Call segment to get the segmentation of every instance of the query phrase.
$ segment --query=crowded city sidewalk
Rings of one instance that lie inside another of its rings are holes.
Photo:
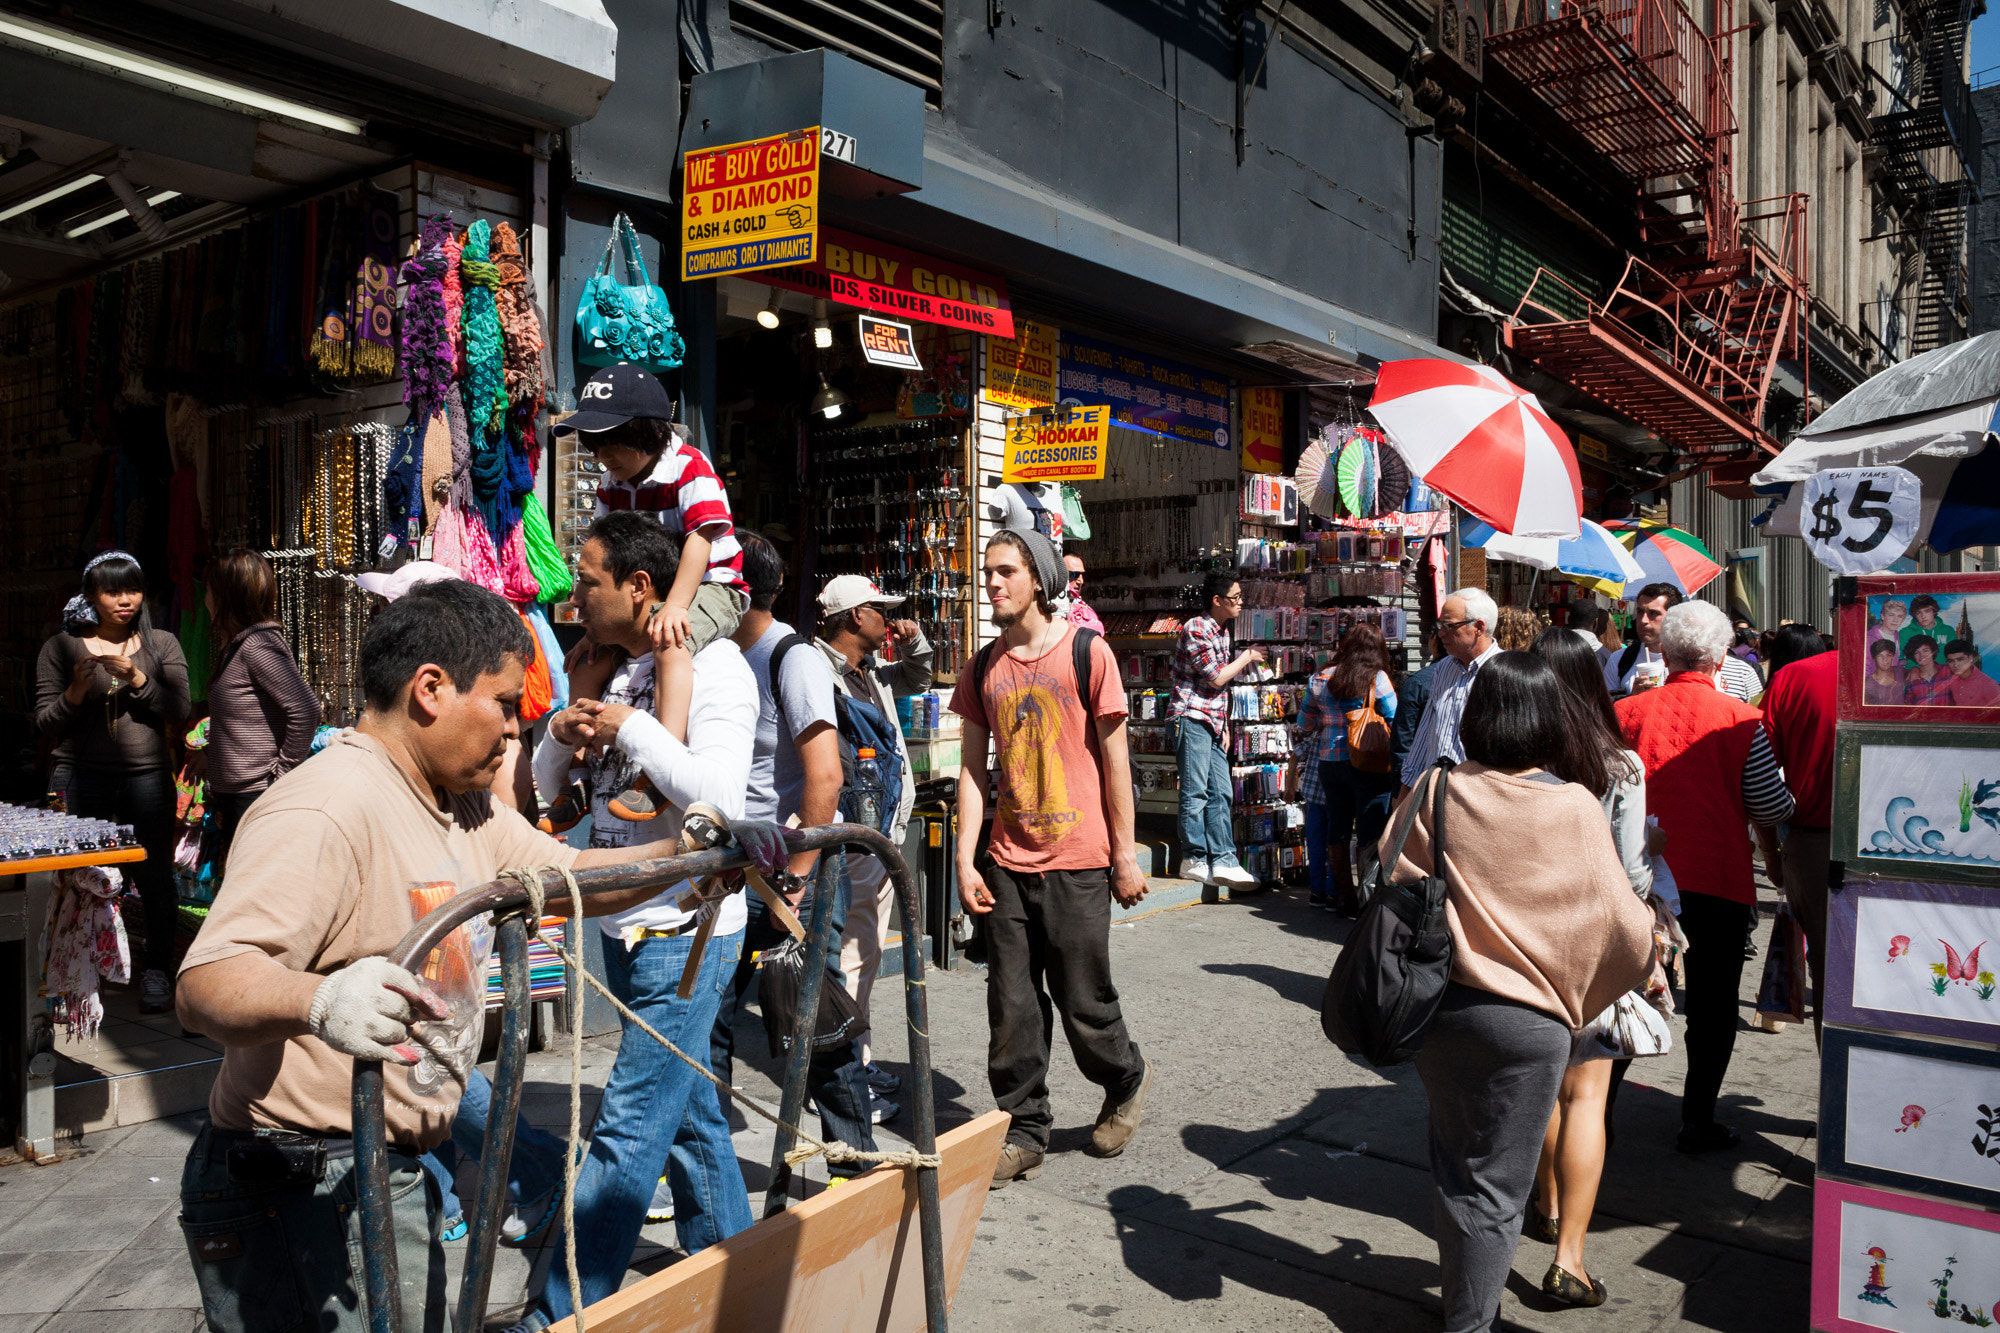
[[[1425,1159],[1423,1090],[1409,1066],[1381,1075],[1341,1056],[1319,1033],[1318,997],[1347,922],[1307,907],[1303,890],[1280,890],[1203,906],[1186,883],[1159,879],[1145,904],[1115,921],[1111,943],[1128,1024],[1160,1071],[1138,1137],[1115,1159],[1088,1157],[1090,1092],[1069,1060],[1053,1060],[1049,1082],[1058,1120],[1044,1173],[991,1194],[953,1309],[955,1330],[1327,1327],[1392,1331],[1436,1328],[1437,1249],[1430,1237],[1431,1179]],[[1808,1029],[1741,1033],[1721,1106],[1745,1136],[1738,1151],[1689,1157],[1675,1153],[1681,1055],[1636,1063],[1623,1094],[1590,1241],[1594,1272],[1610,1287],[1610,1302],[1595,1311],[1557,1311],[1538,1289],[1549,1246],[1523,1238],[1501,1312],[1503,1324],[1524,1328],[1763,1330],[1804,1326],[1818,1062]],[[58,1165],[0,1167],[0,1267],[11,1295],[0,1333],[191,1333],[202,1319],[177,1220],[179,1177],[195,1116],[91,1134]],[[960,1123],[987,1108],[985,975],[973,968],[930,978],[939,1127]],[[524,1103],[532,1121],[557,1133],[568,1119],[566,1047],[533,1056]],[[904,1075],[900,987],[885,981],[872,996],[880,1061]],[[757,1016],[740,1016],[739,1081],[774,1102],[777,1091]],[[730,1115],[746,1184],[758,1202],[766,1181],[771,1135]],[[676,1258],[672,1224],[647,1227],[627,1281]],[[586,1122],[616,1051],[616,1036],[591,1041],[586,1054]],[[525,1288],[526,1258],[501,1249],[493,1318]],[[901,1146],[901,1120],[876,1129],[884,1148]],[[1748,1017],[1755,965],[1746,967],[1743,1014]],[[804,1189],[819,1189],[825,1167],[814,1165]],[[1762,887],[1766,939],[1774,895]]]

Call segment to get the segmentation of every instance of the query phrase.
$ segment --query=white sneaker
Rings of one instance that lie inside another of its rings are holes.
[[[1212,879],[1230,887],[1251,887],[1258,883],[1257,879],[1233,860],[1216,862],[1212,870]]]
[[[1183,858],[1179,872],[1180,878],[1206,884],[1212,879],[1209,863],[1204,860],[1193,858]]]
[[[673,1220],[675,1214],[673,1198],[668,1178],[662,1175],[658,1180],[646,1214],[646,1223],[657,1224]]]
[[[165,972],[157,969],[148,969],[142,974],[140,1012],[148,1014],[164,1013],[173,1009],[173,992]]]

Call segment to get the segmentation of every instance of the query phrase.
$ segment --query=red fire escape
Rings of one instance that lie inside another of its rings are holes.
[[[1562,0],[1554,18],[1548,0],[1493,0],[1493,28],[1485,54],[1532,89],[1630,181],[1641,239],[1614,290],[1598,300],[1545,269],[1538,269],[1504,333],[1508,347],[1651,430],[1694,465],[1707,466],[1777,451],[1763,421],[1774,372],[1781,358],[1806,363],[1806,195],[1796,194],[1746,203],[1736,201],[1732,178],[1736,123],[1731,90],[1731,36],[1708,36],[1677,0]],[[1716,32],[1730,34],[1734,0],[1713,0]]]

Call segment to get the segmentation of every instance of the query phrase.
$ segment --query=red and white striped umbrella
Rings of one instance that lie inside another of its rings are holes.
[[[1415,358],[1381,365],[1370,410],[1404,459],[1432,490],[1443,494],[1498,531],[1521,537],[1577,538],[1580,530],[1582,503],[1580,474],[1572,445],[1534,397],[1489,366]]]

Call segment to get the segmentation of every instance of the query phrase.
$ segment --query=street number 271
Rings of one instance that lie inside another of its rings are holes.
[[[854,137],[840,132],[829,127],[821,127],[821,149],[822,157],[853,163],[856,157],[856,141]]]

